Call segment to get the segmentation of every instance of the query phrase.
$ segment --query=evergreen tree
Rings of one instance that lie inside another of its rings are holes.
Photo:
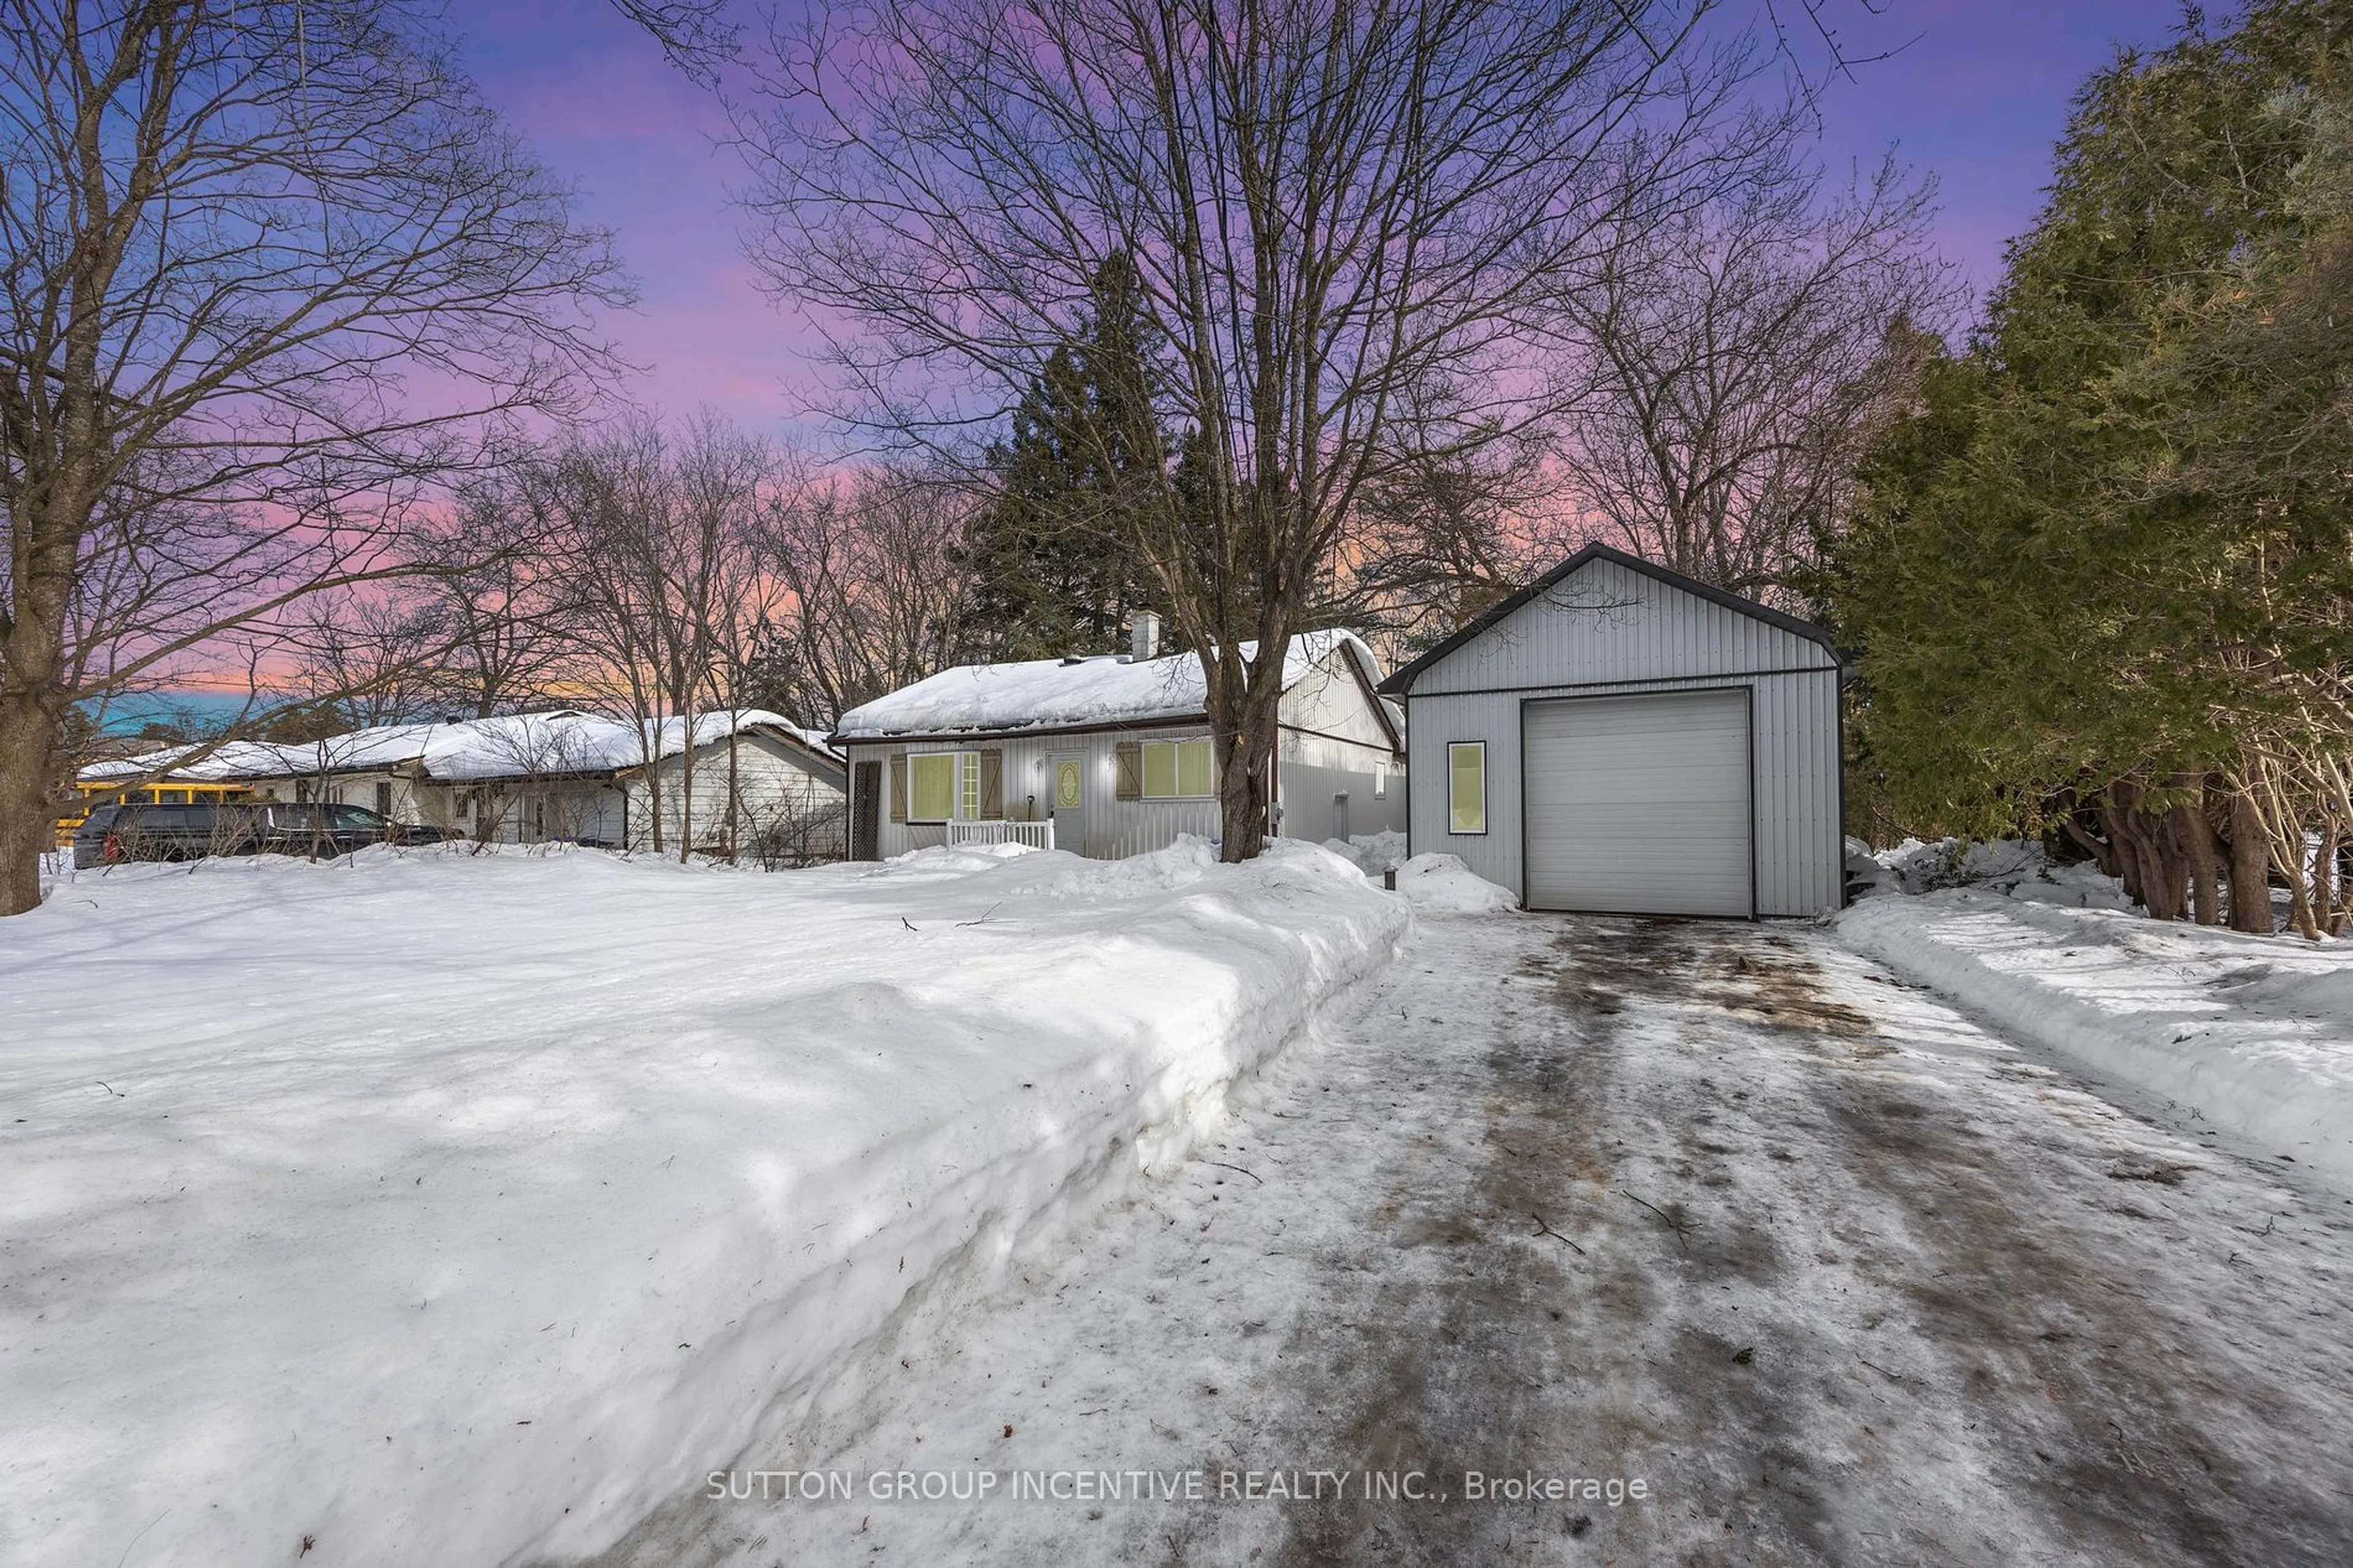
[[[995,489],[968,530],[962,563],[973,575],[972,634],[977,653],[997,659],[1037,658],[1116,647],[1129,610],[1162,602],[1134,541],[1134,486],[1172,460],[1155,402],[1157,348],[1142,310],[1133,261],[1114,255],[1096,273],[1091,310],[1069,341],[1055,347],[1012,413],[1010,437],[988,454]]]
[[[2225,855],[2235,923],[2269,930],[2268,875],[2288,884],[2304,930],[2333,923],[2328,855],[2306,864],[2306,830],[2331,841],[2353,826],[2353,485],[2344,389],[2353,359],[2327,304],[2346,256],[2344,63],[2353,15],[2313,0],[2271,0],[2219,37],[2191,28],[2156,56],[2122,58],[2080,93],[2045,211],[2010,254],[2007,274],[1968,353],[1927,362],[1912,411],[1882,432],[1862,472],[1863,507],[1846,537],[1831,542],[1821,596],[1843,637],[1863,649],[1858,794],[1904,826],[1984,833],[2061,827],[2099,855],[2157,914],[2217,919]]]

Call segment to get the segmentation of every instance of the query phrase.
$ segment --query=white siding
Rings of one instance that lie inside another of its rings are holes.
[[[1459,854],[1474,872],[1525,897],[1521,744],[1523,703],[1546,698],[1740,686],[1752,688],[1757,910],[1760,915],[1807,916],[1840,907],[1843,892],[1838,668],[1821,644],[1604,560],[1597,561],[1420,673],[1409,698],[1408,739],[1411,773],[1424,783],[1409,798],[1412,852]],[[1487,742],[1488,832],[1478,837],[1448,833],[1446,746],[1469,740]]]
[[[789,745],[756,732],[740,736],[731,769],[730,748],[724,740],[698,749],[693,760],[691,818],[687,814],[686,769],[679,757],[666,759],[649,770],[659,787],[665,852],[676,853],[681,826],[690,826],[696,849],[715,852],[723,850],[732,833],[744,854],[763,831],[782,831],[808,817],[821,820],[823,830],[807,836],[818,858],[838,858],[846,852],[845,791],[828,777],[820,777],[805,769]],[[653,848],[653,799],[643,772],[628,779],[627,847],[644,852]]]
[[[290,802],[304,797],[378,809],[379,786],[389,786],[392,808],[385,814],[397,823],[447,827],[445,793],[433,784],[401,773],[371,771],[329,773],[322,783],[319,775],[276,776],[251,779],[249,785],[258,798]]]

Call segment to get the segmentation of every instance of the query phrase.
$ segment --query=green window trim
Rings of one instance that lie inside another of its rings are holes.
[[[1449,833],[1455,835],[1483,835],[1487,832],[1486,774],[1486,745],[1483,742],[1451,742],[1448,747],[1449,776]]]
[[[1216,795],[1214,745],[1209,739],[1147,742],[1142,743],[1142,798],[1148,800],[1206,799]]]

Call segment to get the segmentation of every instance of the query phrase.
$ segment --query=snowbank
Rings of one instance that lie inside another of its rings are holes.
[[[2189,1107],[2274,1154],[2286,1154],[2353,1194],[2353,956],[2341,945],[2201,928],[2109,908],[2074,908],[2037,897],[2040,884],[2029,879],[2014,897],[1977,888],[1866,898],[1837,917],[1846,943],[1944,993],[2012,1033]]]
[[[1293,845],[1232,868],[1195,842],[1108,866],[1056,854],[927,851],[897,863],[749,878],[583,853],[543,857],[368,853],[326,867],[272,858],[77,876],[0,933],[0,1560],[12,1563],[484,1563],[591,1552],[739,1451],[764,1411],[804,1401],[928,1279],[987,1278],[1029,1235],[1175,1157],[1220,1115],[1226,1088],[1311,1023],[1320,1005],[1388,960],[1407,912],[1324,851]]]
[[[2089,863],[2052,864],[2041,843],[2015,840],[1980,842],[1949,838],[1930,842],[1908,837],[1894,849],[1865,855],[1879,874],[1859,879],[1914,894],[1963,887],[1985,889],[2030,901],[2121,910],[2133,907],[2117,882]],[[1861,847],[1859,841],[1849,839],[1851,876],[1858,869],[1852,849]]]
[[[1482,913],[1517,908],[1517,900],[1508,889],[1476,876],[1459,857],[1444,854],[1425,854],[1409,859],[1398,868],[1397,891],[1418,909],[1440,913]]]
[[[1348,860],[1367,876],[1377,879],[1406,861],[1407,837],[1402,831],[1386,829],[1375,834],[1353,836],[1345,841],[1336,838],[1324,839],[1322,847]]]

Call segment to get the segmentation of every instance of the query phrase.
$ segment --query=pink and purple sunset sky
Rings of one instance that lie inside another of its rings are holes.
[[[470,0],[455,13],[465,31],[467,58],[487,95],[553,168],[578,183],[583,216],[615,229],[625,262],[642,285],[642,308],[610,329],[645,374],[625,389],[635,399],[679,414],[706,403],[764,434],[819,436],[824,423],[807,411],[818,382],[805,361],[811,335],[762,293],[737,241],[743,216],[730,202],[744,175],[733,153],[722,145],[725,119],[712,97],[667,64],[657,47],[600,0]],[[1825,109],[1825,155],[1838,163],[1873,163],[1888,146],[1940,183],[1940,245],[1979,290],[1998,277],[2004,243],[2034,216],[2072,92],[2122,46],[2161,43],[2180,16],[2176,0],[1885,0],[1874,16],[1862,0],[1830,0],[1847,52],[1860,58],[1903,46],[1894,58],[1862,66],[1832,89]]]

